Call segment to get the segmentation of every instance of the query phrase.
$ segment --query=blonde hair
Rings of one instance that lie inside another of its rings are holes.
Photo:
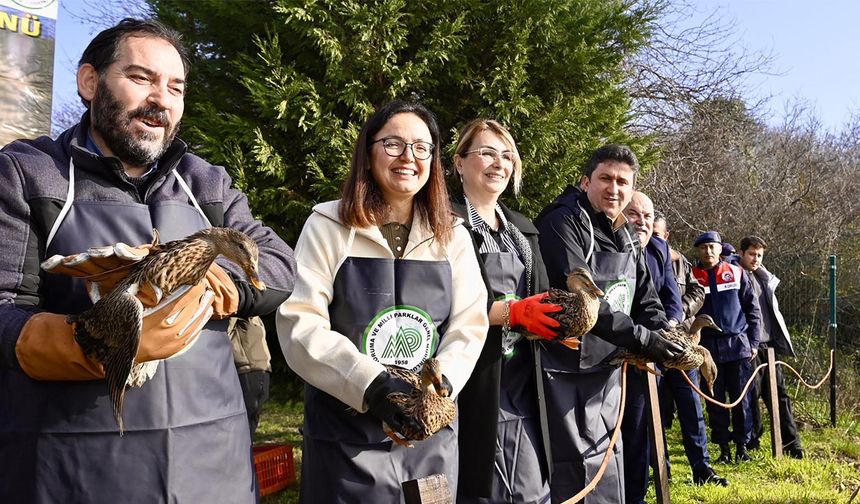
[[[459,135],[459,140],[455,149],[455,154],[461,157],[471,148],[474,138],[484,131],[489,131],[497,135],[515,155],[512,178],[514,195],[518,195],[522,184],[522,167],[520,157],[514,139],[508,130],[497,121],[490,119],[475,119],[470,122],[461,129]]]

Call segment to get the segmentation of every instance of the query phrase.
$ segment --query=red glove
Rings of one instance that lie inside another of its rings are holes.
[[[548,296],[548,292],[543,292],[518,301],[509,302],[510,310],[510,325],[513,327],[521,327],[527,331],[547,340],[553,340],[559,338],[559,333],[557,330],[561,324],[546,314],[562,311],[562,307],[558,305],[549,303],[542,303],[543,299]]]

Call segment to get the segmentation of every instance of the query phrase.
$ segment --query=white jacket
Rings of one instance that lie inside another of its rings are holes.
[[[333,396],[359,412],[367,411],[363,399],[365,390],[377,375],[384,370],[384,366],[361,352],[346,336],[331,329],[328,307],[332,301],[334,280],[340,267],[347,257],[395,258],[378,227],[355,228],[351,248],[347,251],[351,229],[340,222],[338,215],[339,200],[317,205],[306,222],[295,248],[298,275],[293,293],[280,307],[277,316],[277,329],[283,352],[290,367],[309,384]],[[455,394],[464,387],[481,352],[488,329],[487,296],[470,236],[459,218],[454,224],[452,240],[444,247],[433,239],[432,233],[415,214],[403,259],[433,261],[446,260],[450,263],[453,277],[452,305],[447,330],[440,342],[436,356],[440,362],[442,371],[451,383]]]

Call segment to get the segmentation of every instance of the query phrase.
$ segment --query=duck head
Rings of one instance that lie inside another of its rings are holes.
[[[240,266],[254,287],[261,291],[266,289],[265,283],[259,278],[258,267],[259,250],[256,242],[245,234],[232,228],[209,228],[205,236],[217,253]]]
[[[578,267],[568,274],[566,282],[567,289],[571,292],[584,292],[589,294],[596,298],[602,297],[604,293],[601,289],[596,286],[590,273],[586,268]]]

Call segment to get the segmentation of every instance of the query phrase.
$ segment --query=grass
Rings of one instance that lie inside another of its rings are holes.
[[[712,465],[718,474],[729,479],[729,487],[718,487],[713,485],[697,486],[692,483],[692,475],[681,442],[680,428],[677,421],[667,434],[672,472],[672,481],[670,485],[671,502],[679,504],[742,504],[747,503],[802,504],[847,503],[860,484],[860,430],[856,421],[845,417],[835,428],[815,426],[805,422],[800,423],[800,438],[807,456],[802,461],[785,457],[777,460],[771,457],[771,446],[767,421],[761,448],[750,452],[753,460],[744,464]],[[719,448],[713,444],[708,444],[712,461],[719,453]],[[649,490],[648,502],[655,502],[654,487]]]
[[[802,461],[785,457],[776,461],[770,455],[770,440],[766,434],[762,439],[762,448],[750,452],[754,460],[743,464],[714,465],[715,471],[729,480],[730,486],[726,488],[711,485],[695,486],[692,482],[692,475],[683,450],[678,422],[674,422],[667,436],[672,472],[670,494],[672,504],[743,504],[747,503],[802,504],[848,503],[854,492],[860,485],[860,424],[854,416],[842,415],[836,428],[825,427],[828,423],[827,409],[804,401],[796,409],[805,412],[798,416],[801,439],[807,456]],[[256,443],[289,443],[297,446],[294,450],[297,476],[301,466],[301,443],[302,403],[289,398],[297,395],[274,389],[272,398],[266,405],[255,439]],[[262,499],[262,504],[292,504],[298,502],[298,483],[283,491]],[[719,448],[711,443],[709,450],[713,460],[719,454]],[[653,485],[647,498],[647,502],[656,502]],[[763,409],[765,419],[768,413]],[[854,500],[860,504],[860,497]]]

